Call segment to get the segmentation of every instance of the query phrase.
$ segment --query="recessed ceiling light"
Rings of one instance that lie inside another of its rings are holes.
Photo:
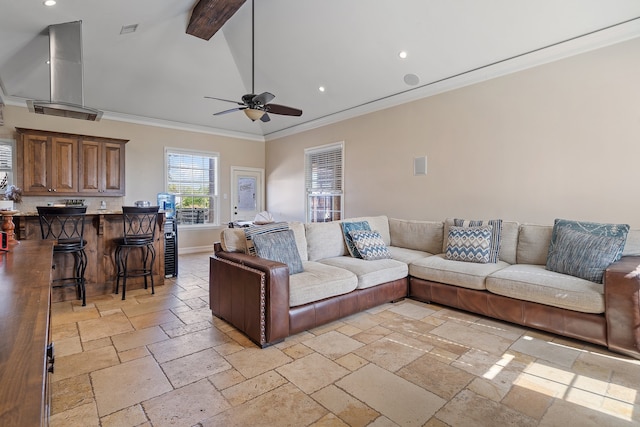
[[[325,92],[325,90],[326,90],[324,86],[321,86],[317,89],[321,92]]]
[[[42,3],[46,6],[54,6],[56,3],[56,1],[54,0],[46,0]]]
[[[406,51],[403,51],[399,52],[398,56],[402,59],[406,59],[407,57],[407,53]]]

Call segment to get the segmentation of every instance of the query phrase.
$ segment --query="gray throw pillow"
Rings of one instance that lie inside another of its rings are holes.
[[[624,247],[626,236],[612,236],[596,235],[564,227],[557,229],[553,250],[549,252],[546,268],[551,271],[570,275],[597,283],[602,283],[604,271],[609,265],[618,259],[618,255]]]
[[[275,261],[287,264],[290,275],[299,273],[303,271],[303,265],[296,244],[293,230],[280,231],[254,235],[253,240],[256,253],[258,257]]]

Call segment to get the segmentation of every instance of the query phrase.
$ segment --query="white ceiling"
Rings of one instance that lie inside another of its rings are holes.
[[[311,0],[257,0],[255,7],[255,93],[269,91],[277,96],[273,102],[303,109],[302,117],[271,115],[270,123],[252,122],[241,112],[213,117],[213,113],[234,107],[234,104],[203,98],[207,95],[239,101],[242,95],[251,92],[251,0],[247,1],[209,42],[185,33],[195,0],[58,0],[56,7],[44,7],[42,0],[0,0],[0,95],[6,104],[26,106],[26,99],[49,99],[48,50],[47,25],[79,20],[83,20],[84,88],[85,105],[105,111],[103,119],[127,120],[256,139],[267,139],[308,129],[595,48],[640,36],[640,1],[636,0]],[[413,87],[403,82],[405,74],[415,74],[420,82]],[[139,24],[136,33],[120,35],[121,26]],[[408,51],[408,59],[399,59],[400,50]],[[323,94],[317,89],[321,85],[327,88]]]

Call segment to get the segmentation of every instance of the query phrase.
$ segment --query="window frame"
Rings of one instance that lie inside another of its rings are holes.
[[[17,185],[16,179],[17,181],[16,172],[17,174],[16,165],[16,145],[15,140],[10,139],[6,139],[0,138],[0,145],[9,146],[11,151],[11,163],[9,168],[2,168],[2,165],[0,163],[0,173],[4,172],[8,172],[8,176],[10,177],[7,182],[7,186],[12,185]],[[0,192],[4,195],[4,189]]]
[[[210,192],[209,197],[211,197],[213,206],[210,208],[213,212],[213,218],[210,223],[198,224],[178,224],[179,229],[194,229],[219,228],[220,224],[220,199],[219,195],[220,175],[220,166],[221,160],[219,152],[179,148],[175,147],[164,147],[164,191],[170,194],[175,194],[169,190],[169,155],[174,154],[180,154],[210,158],[215,158],[215,166],[213,192]]]
[[[339,196],[339,206],[336,210],[333,206],[330,210],[334,215],[337,211],[338,216],[332,215],[330,220],[322,222],[326,222],[343,219],[344,217],[344,178],[345,164],[344,141],[319,146],[306,148],[304,151],[304,176],[305,198],[305,221],[310,222],[320,222],[312,220],[318,216],[314,214],[313,203],[312,199],[317,198],[328,198],[332,199]],[[340,176],[336,177],[334,173],[332,188],[326,189],[313,189],[313,180],[310,163],[312,156],[326,154],[332,152],[339,153],[340,158],[339,160]]]

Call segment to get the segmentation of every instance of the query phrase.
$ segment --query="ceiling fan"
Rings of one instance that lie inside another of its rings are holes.
[[[254,87],[255,77],[255,51],[254,47],[255,43],[254,6],[254,0],[252,0],[252,89],[252,93],[243,95],[240,102],[209,96],[205,96],[205,98],[234,103],[241,106],[215,113],[214,116],[221,115],[237,111],[244,111],[247,116],[253,121],[259,120],[263,122],[271,121],[268,113],[293,116],[302,116],[302,110],[295,108],[277,104],[269,103],[276,97],[272,93],[266,92],[256,95]]]

